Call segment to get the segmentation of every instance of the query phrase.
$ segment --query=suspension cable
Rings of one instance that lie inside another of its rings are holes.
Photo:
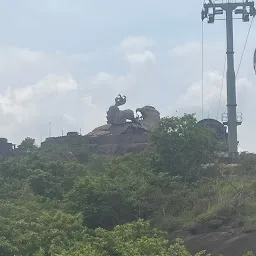
[[[218,105],[216,117],[217,121],[218,119],[220,106],[222,95],[224,84],[225,72],[226,66],[227,56],[225,55],[224,65],[222,77],[222,81],[220,95]]]
[[[202,46],[201,51],[201,75],[202,77],[201,76],[202,81],[201,88],[201,104],[202,116],[202,120],[204,116],[204,28],[203,19],[202,21],[202,28],[201,33],[202,37],[201,46]]]
[[[222,76],[222,80],[220,93],[218,105],[216,119],[218,120],[219,113],[222,96],[223,90],[224,85],[225,75],[227,60],[227,55],[225,54],[224,64]],[[227,34],[226,36],[225,40],[226,38],[225,42],[227,39]]]
[[[254,18],[253,16],[251,22],[251,23],[249,28],[245,42],[242,53],[238,67],[236,74],[236,81],[238,76],[238,75],[242,62],[243,58],[246,48],[249,37],[253,22]],[[218,119],[220,106],[223,90],[224,84],[225,72],[227,57],[225,54],[224,68],[223,72],[221,88],[219,100],[218,105],[216,119]]]
[[[254,19],[254,17],[252,17],[249,29],[247,35],[243,49],[242,53],[238,67],[236,74],[236,79],[237,81],[238,73],[239,73],[243,58],[247,44],[249,37],[252,26]]]
[[[201,37],[202,35],[201,48],[201,78],[202,82],[201,87],[201,103],[202,117],[203,120],[204,116],[204,23],[202,18]],[[205,5],[206,0],[202,0],[202,4],[204,7],[204,3]]]

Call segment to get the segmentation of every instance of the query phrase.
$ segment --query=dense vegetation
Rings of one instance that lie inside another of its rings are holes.
[[[181,118],[174,117],[162,119],[159,129],[152,135],[153,151],[136,154],[128,154],[122,157],[111,157],[90,155],[87,151],[81,148],[71,152],[69,148],[55,146],[37,149],[32,138],[25,139],[19,147],[26,155],[18,158],[0,159],[0,255],[9,256],[31,255],[42,256],[48,255],[61,256],[69,255],[80,256],[128,256],[173,255],[186,256],[190,255],[180,240],[170,242],[168,236],[172,231],[187,230],[193,234],[217,229],[224,225],[250,230],[256,226],[256,199],[256,156],[247,153],[241,154],[238,167],[221,165],[216,154],[219,146],[210,132],[197,125],[194,116],[186,115]]]

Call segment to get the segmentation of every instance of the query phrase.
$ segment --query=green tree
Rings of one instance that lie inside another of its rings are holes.
[[[84,219],[84,224],[90,228],[95,228],[99,227],[108,228],[112,228],[116,225],[135,220],[137,219],[134,215],[134,210],[131,202],[129,202],[123,193],[122,189],[120,189],[116,181],[110,178],[105,175],[100,176],[92,175],[82,178],[76,183],[74,187],[67,196],[67,202],[71,209],[76,212],[82,212]]]
[[[26,152],[30,152],[36,149],[38,147],[35,144],[35,139],[28,137],[24,139],[18,147],[21,151]]]
[[[167,238],[167,234],[156,229],[151,229],[149,222],[145,222],[139,219],[139,221],[115,227],[113,231],[107,231],[100,228],[95,231],[94,237],[89,244],[84,244],[78,243],[73,247],[56,256],[82,256],[86,255],[105,256],[109,255],[118,256],[131,256],[129,255],[138,256],[171,256],[175,255],[180,256],[192,256],[186,249],[182,241],[178,240],[173,244],[171,246]],[[205,255],[203,251],[195,256]]]
[[[215,140],[212,132],[197,124],[197,120],[193,115],[186,114],[181,117],[167,117],[162,119],[159,127],[152,135],[152,140],[158,155],[155,159],[156,166],[161,170],[168,171],[173,177],[178,175],[187,178],[194,178],[198,176],[201,165],[209,163],[216,157],[216,153],[218,148],[216,138]]]

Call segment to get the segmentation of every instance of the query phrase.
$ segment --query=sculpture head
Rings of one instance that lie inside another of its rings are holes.
[[[124,105],[126,102],[126,96],[124,96],[126,95],[122,96],[119,94],[115,99],[115,105],[118,106]]]
[[[151,130],[151,131],[157,128],[160,121],[160,114],[154,107],[150,106],[144,106],[144,107],[136,109],[136,112],[140,112],[142,116],[141,117],[139,121],[140,124],[147,130]]]
[[[159,117],[160,120],[160,113],[152,106],[145,106],[141,108],[137,108],[136,111],[136,112],[140,112],[142,116],[142,120],[143,119],[150,117]]]

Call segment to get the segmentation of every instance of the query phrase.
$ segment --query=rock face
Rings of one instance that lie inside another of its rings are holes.
[[[123,155],[126,153],[132,152],[137,153],[146,150],[150,147],[150,137],[146,134],[137,135],[135,134],[121,134],[115,135],[110,136],[102,135],[92,137],[85,135],[87,136],[76,135],[78,136],[70,136],[54,137],[48,138],[40,145],[43,147],[47,145],[59,145],[68,146],[71,152],[77,150],[82,149],[91,153],[107,155]]]
[[[239,230],[234,230],[230,229],[232,230],[226,231],[213,232],[211,233],[198,235],[196,236],[189,236],[184,239],[187,246],[191,253],[196,253],[202,250],[206,250],[207,253],[211,253],[212,256],[224,255],[227,256],[240,256],[244,254],[249,251],[256,252],[256,232],[246,233],[239,232]]]
[[[119,106],[120,106],[126,103],[126,97],[119,95],[115,100],[115,104],[108,109],[107,114],[107,124],[101,126],[96,128],[91,132],[84,136],[82,136],[77,133],[68,133],[67,136],[46,139],[46,141],[42,143],[42,146],[46,144],[60,144],[67,145],[71,147],[82,147],[92,153],[111,155],[122,155],[129,152],[137,153],[146,150],[150,147],[150,133],[157,128],[160,120],[160,114],[153,106],[146,106],[136,109],[136,113],[140,113],[140,118],[137,114],[136,118],[133,111],[129,109],[123,110],[119,110]]]

